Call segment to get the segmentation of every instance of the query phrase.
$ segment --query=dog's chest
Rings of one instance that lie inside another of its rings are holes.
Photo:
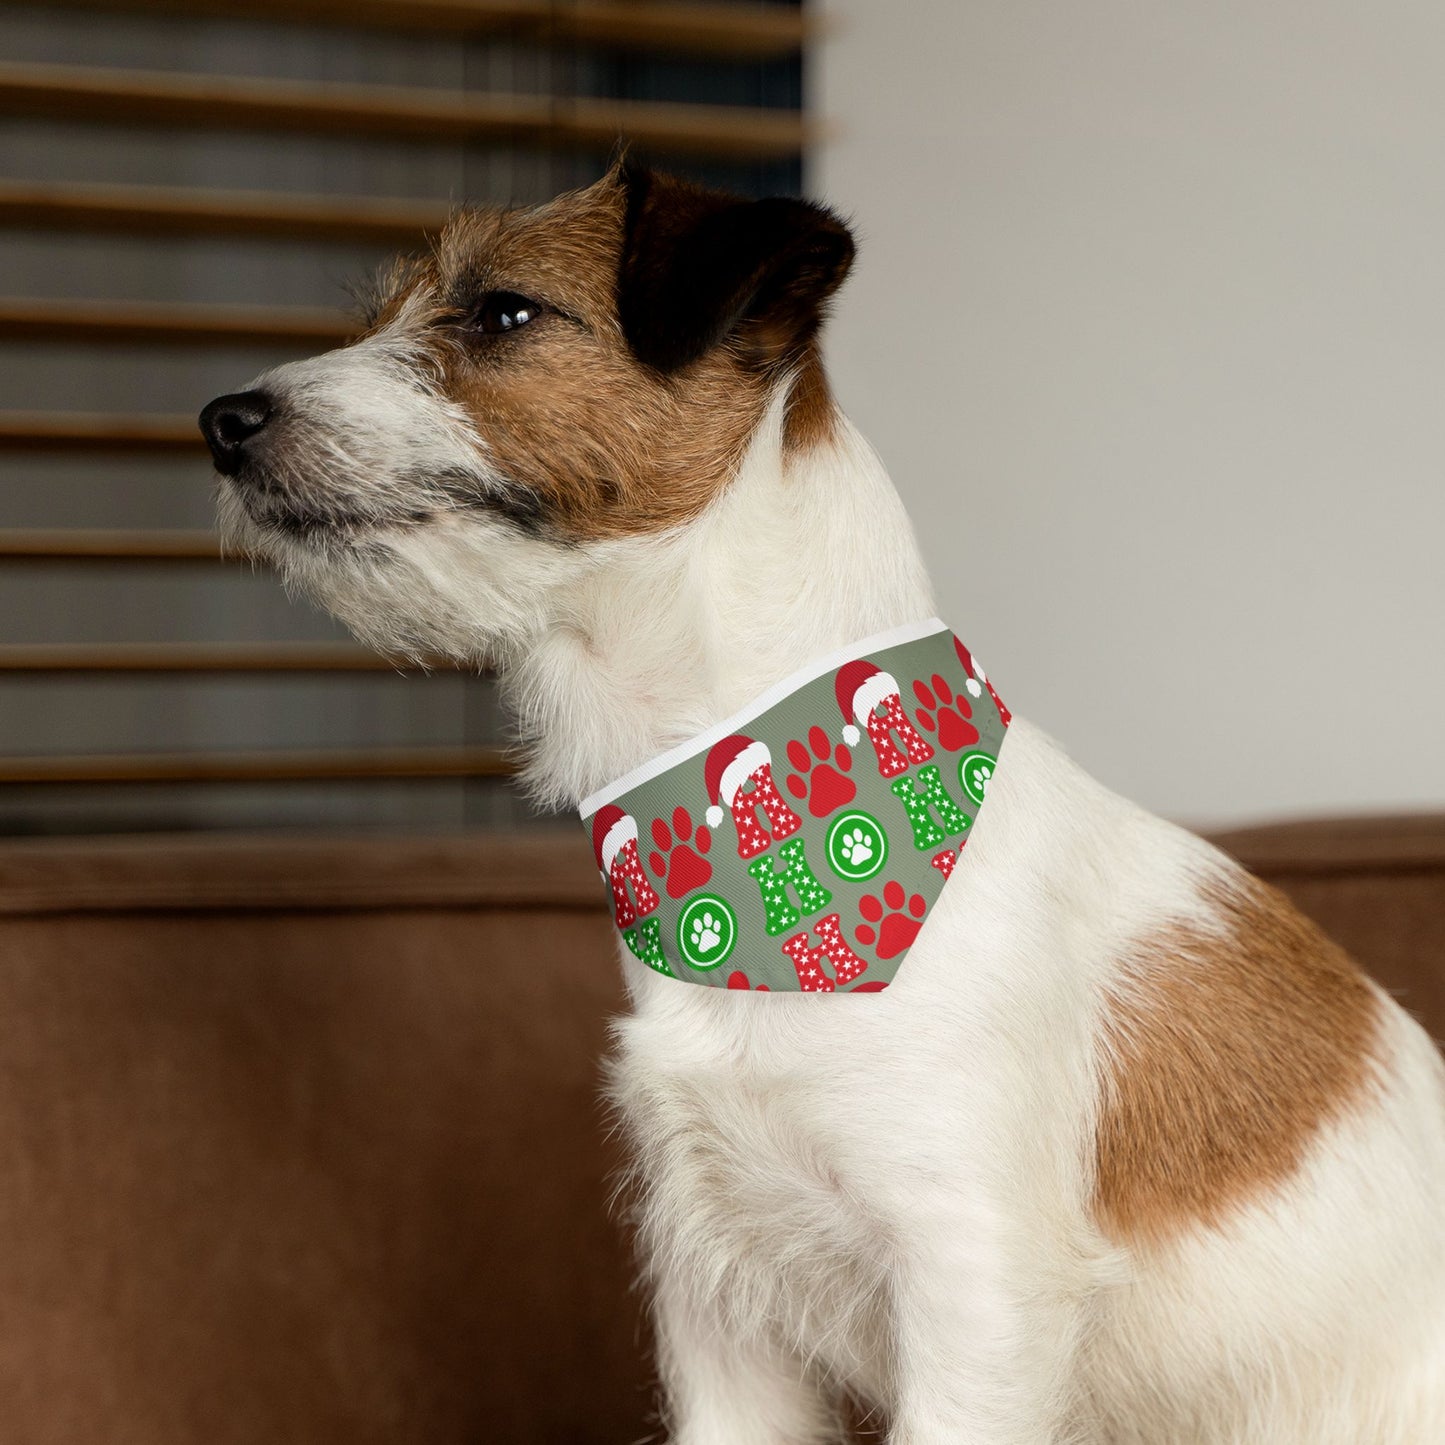
[[[886,1225],[869,1205],[869,1177],[877,1166],[860,1127],[856,1054],[816,1042],[787,1054],[780,1039],[776,1058],[762,1063],[756,1037],[740,1048],[727,1046],[738,1019],[712,1023],[707,1040],[680,1044],[677,1019],[640,1015],[625,1022],[614,1070],[614,1095],[625,1116],[637,1161],[649,1255],[703,1286],[731,1314],[781,1333],[804,1353],[842,1376],[881,1390],[886,1312]]]

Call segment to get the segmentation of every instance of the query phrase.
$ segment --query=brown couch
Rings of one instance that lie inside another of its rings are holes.
[[[549,835],[366,840],[206,837],[0,843],[0,1437],[9,1445],[301,1445],[496,1442],[624,1445],[653,1429],[647,1349],[621,1237],[603,1208],[612,1157],[596,1093],[607,1018],[621,998],[598,879],[578,830]],[[1290,892],[1440,1034],[1445,1033],[1445,817],[1324,822],[1239,831],[1220,841]]]

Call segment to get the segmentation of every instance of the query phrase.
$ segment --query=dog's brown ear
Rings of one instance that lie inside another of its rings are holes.
[[[855,252],[850,231],[836,215],[821,206],[786,198],[751,201],[702,188],[624,161],[614,173],[627,198],[618,288],[619,317],[629,346],[640,360],[665,374],[683,368],[735,333],[751,359],[764,364],[786,363],[799,355],[822,321],[826,302],[845,277]]]

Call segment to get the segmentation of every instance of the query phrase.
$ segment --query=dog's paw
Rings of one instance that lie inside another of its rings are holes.
[[[955,695],[945,678],[935,673],[929,681],[915,680],[913,689],[919,705],[916,715],[919,727],[928,732],[936,732],[938,744],[944,751],[953,752],[979,740],[980,734],[971,722],[972,708],[965,696]]]
[[[705,825],[695,830],[692,818],[684,807],[679,806],[674,810],[670,827],[663,819],[654,819],[651,830],[655,849],[648,858],[651,870],[665,885],[669,898],[678,899],[711,881],[713,870],[705,856],[711,847],[711,833]]]
[[[797,739],[787,744],[787,756],[795,771],[786,778],[786,788],[796,799],[806,800],[811,816],[822,818],[854,800],[857,791],[854,783],[844,775],[852,768],[852,753],[843,743],[833,747],[824,729],[815,725],[809,731],[806,745]]]

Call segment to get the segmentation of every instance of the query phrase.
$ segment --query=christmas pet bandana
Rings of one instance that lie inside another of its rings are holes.
[[[866,640],[780,683],[726,722],[643,765],[582,804],[618,928],[634,957],[669,978],[712,987],[809,992],[877,992],[894,978],[963,850],[995,767],[1010,714],[964,645],[936,618]]]

